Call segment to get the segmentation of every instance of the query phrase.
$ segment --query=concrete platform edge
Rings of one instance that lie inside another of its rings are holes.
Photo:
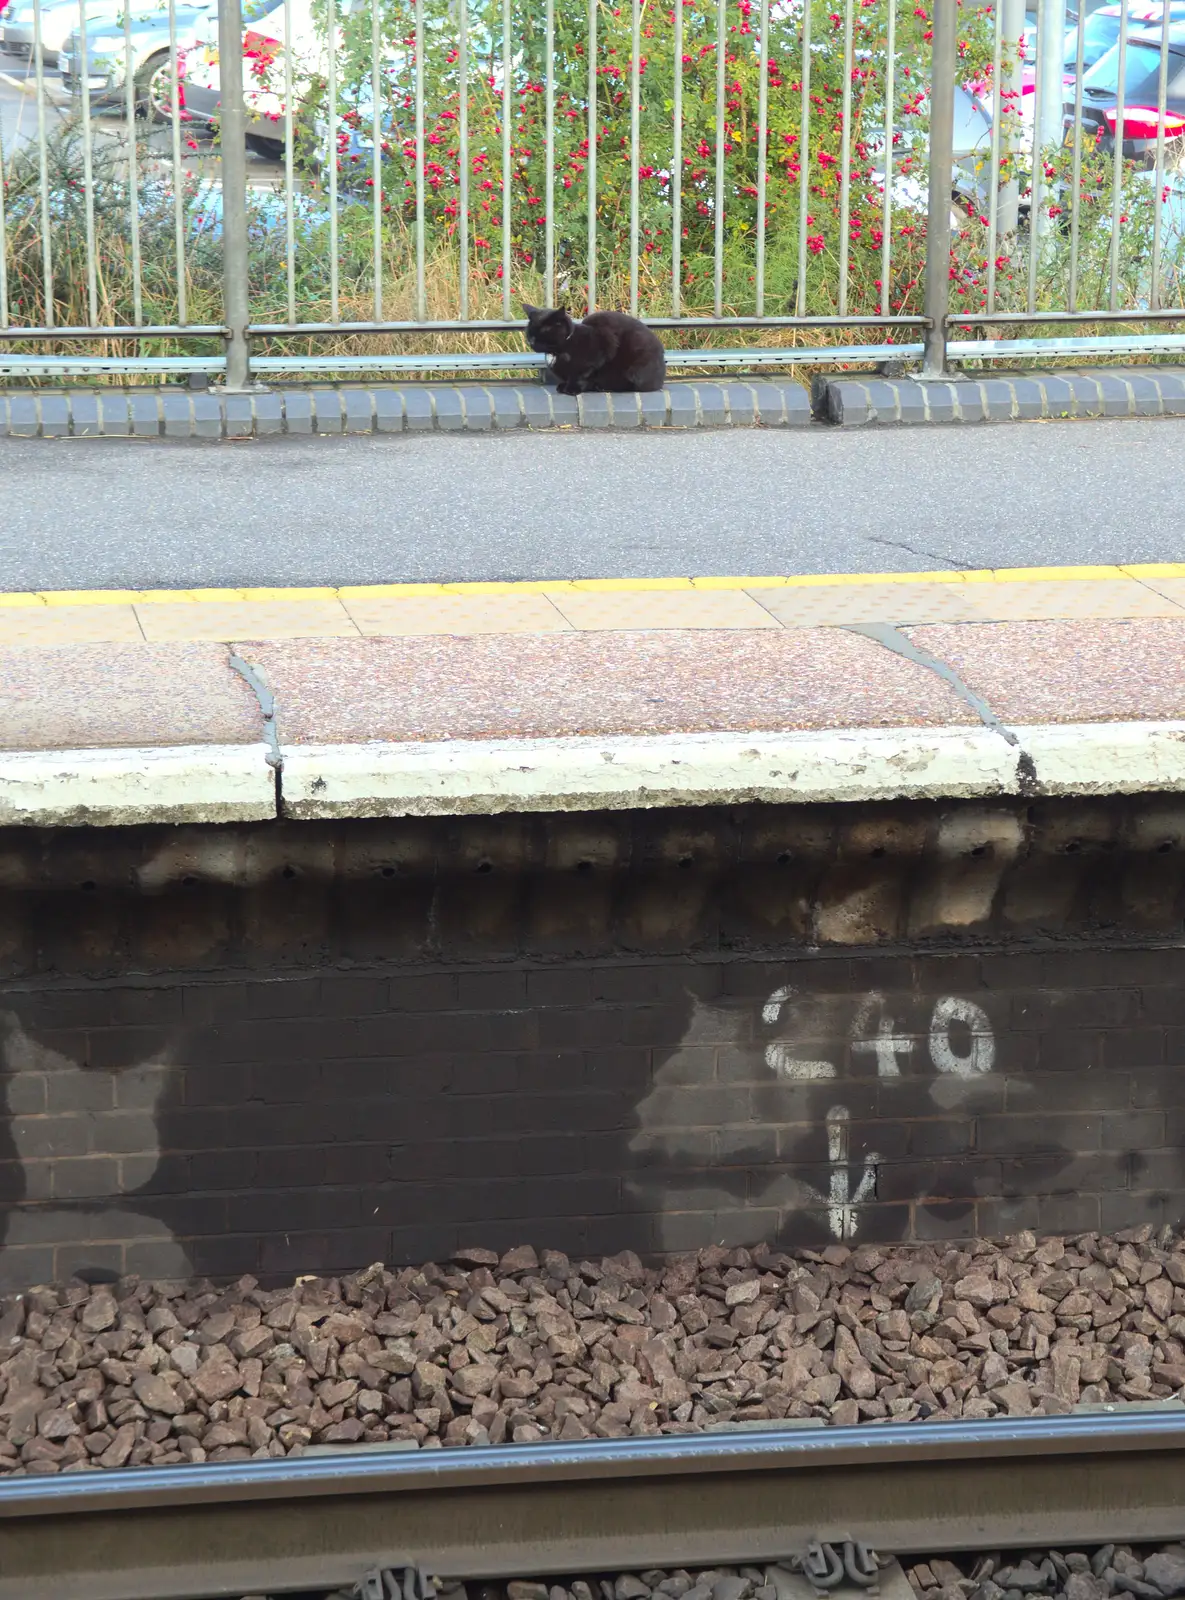
[[[817,375],[812,382],[812,407],[818,420],[843,429],[867,426],[1033,420],[1128,418],[1185,415],[1185,368],[1146,367],[1131,369],[1109,368],[1052,372],[997,373],[969,376],[953,374],[948,381],[921,381],[912,376],[884,377],[861,373],[843,377]]]
[[[745,803],[867,803],[898,799],[970,799],[1025,795],[1087,795],[1185,792],[1185,722],[1031,726],[1002,731],[974,726],[744,734],[697,733],[639,737],[478,740],[279,746],[280,786],[266,745],[3,753],[0,757],[0,826],[90,826],[254,820],[553,812]]]
[[[939,382],[862,373],[846,376],[816,375],[810,388],[790,377],[673,381],[659,394],[561,396],[542,383],[455,383],[284,386],[240,395],[170,386],[135,389],[28,390],[0,392],[0,437],[152,437],[194,439],[360,434],[455,433],[556,430],[606,431],[738,427],[862,426],[1185,415],[1185,368],[1150,367],[958,376]]]
[[[277,815],[276,783],[268,746],[262,742],[243,745],[201,745],[147,748],[98,748],[64,751],[21,751],[0,753],[0,826],[125,826],[150,823],[209,823],[269,820]]]
[[[180,386],[126,389],[0,391],[0,437],[153,437],[193,439],[360,434],[479,433],[568,429],[615,431],[659,428],[681,430],[738,426],[807,427],[813,422],[808,388],[792,379],[773,382],[757,377],[744,380],[673,382],[657,394],[588,394],[572,399],[541,383],[453,383],[280,386],[232,395],[217,390],[193,391]]]

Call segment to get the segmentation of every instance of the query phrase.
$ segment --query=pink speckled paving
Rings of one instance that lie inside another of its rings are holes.
[[[262,721],[257,702],[244,681],[228,667],[226,647],[213,644],[148,645],[107,643],[0,652],[0,749],[48,750],[111,747],[254,743],[262,740]]]
[[[264,725],[255,696],[228,663],[232,647],[259,666],[277,698],[279,739],[287,744],[845,728],[975,725],[974,711],[936,674],[868,637],[833,627],[785,629],[718,628],[274,640],[230,647],[214,643],[95,643],[0,651],[0,749],[55,749],[257,742]],[[902,629],[918,648],[953,668],[1005,723],[1185,720],[1185,620],[1152,619],[930,624]]]
[[[1185,620],[1080,620],[919,626],[904,630],[915,644],[949,664],[1004,722],[1017,724],[1053,722],[1154,721],[1185,719]]]
[[[893,655],[869,640],[834,628],[790,633],[718,631],[306,641],[238,645],[242,654],[263,670],[277,698],[281,742],[314,743],[663,733],[667,732],[964,725],[976,722],[974,715],[947,686],[925,669]]]

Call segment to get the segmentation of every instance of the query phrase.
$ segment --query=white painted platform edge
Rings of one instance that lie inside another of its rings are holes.
[[[891,800],[1185,792],[1185,722],[1020,726],[1016,744],[984,727],[879,729],[761,734],[707,733],[634,737],[439,741],[287,746],[282,751],[284,814],[292,819],[594,810],[745,803],[855,803]],[[277,815],[274,776],[267,745],[258,744],[0,753],[0,826],[93,826],[271,820]]]
[[[0,753],[0,826],[121,826],[151,823],[202,823],[275,819],[276,813],[275,773],[268,763],[268,748],[263,742],[247,745],[218,745]]]
[[[1018,726],[1014,730],[1034,765],[1041,793],[1052,795],[1098,795],[1185,791],[1185,722],[1120,722],[1114,723]]]
[[[289,746],[284,750],[284,813],[294,818],[550,811],[744,803],[868,802],[907,798],[983,798],[1038,792],[1061,794],[1185,789],[1185,723],[1019,728],[1019,746],[989,728],[919,728],[749,734],[705,734],[628,737]],[[1027,755],[1038,772],[1033,785]]]

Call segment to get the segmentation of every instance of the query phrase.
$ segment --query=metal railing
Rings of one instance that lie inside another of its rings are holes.
[[[114,21],[90,0],[70,0],[71,35],[54,54],[63,11],[50,0],[14,0],[0,16],[0,43],[18,6],[30,55],[23,80],[0,72],[0,375],[219,372],[230,389],[279,373],[514,370],[541,364],[517,340],[521,301],[629,309],[668,334],[672,369],[919,360],[924,376],[941,377],[951,361],[1170,354],[1185,345],[1181,276],[1185,261],[1185,118],[1170,105],[1179,57],[1167,7],[1155,28],[1129,22],[1099,59],[1084,9],[1067,34],[1064,0],[1037,0],[1034,59],[1023,59],[1021,0],[959,11],[955,0],[674,0],[592,0],[570,11],[551,0],[247,0],[217,0],[217,37],[176,0],[132,0]],[[3,85],[32,101],[5,131]]]

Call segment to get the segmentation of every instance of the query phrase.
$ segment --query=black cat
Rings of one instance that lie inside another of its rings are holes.
[[[539,308],[524,304],[527,315],[527,342],[534,351],[552,356],[557,392],[571,396],[590,391],[647,392],[662,390],[665,378],[664,347],[655,333],[634,317],[614,311],[598,311],[575,323],[565,308]]]

